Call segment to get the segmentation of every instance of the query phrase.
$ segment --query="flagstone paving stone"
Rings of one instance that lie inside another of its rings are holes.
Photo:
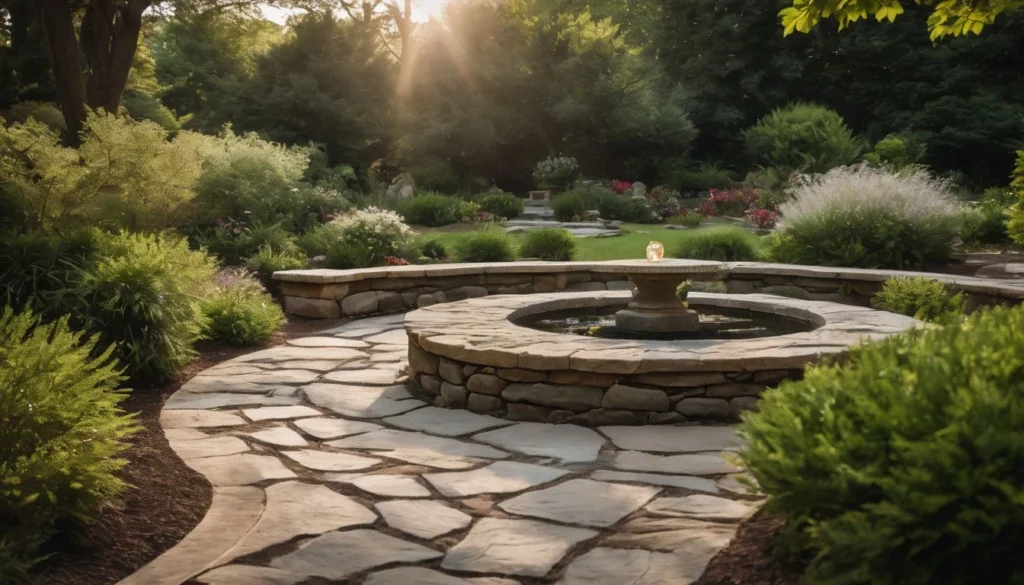
[[[316,576],[339,581],[353,574],[382,565],[401,562],[408,563],[428,560],[441,557],[443,553],[371,530],[355,530],[344,532],[331,532],[317,538],[296,551],[271,561],[271,567],[308,576]]]
[[[506,461],[500,461],[473,471],[424,474],[424,478],[428,481],[442,494],[449,497],[463,497],[491,493],[513,493],[553,481],[567,474],[567,471],[537,465]]]
[[[558,525],[531,520],[484,518],[475,524],[465,539],[449,550],[441,564],[441,568],[459,571],[542,577],[548,574],[554,565],[559,562],[572,547],[597,535],[595,531]]]
[[[427,431],[434,435],[455,436],[476,432],[486,429],[514,424],[512,421],[474,413],[464,410],[446,409],[434,407],[425,407],[402,415],[385,419],[384,422],[401,428],[418,431]]]
[[[325,582],[371,585],[521,585],[520,578],[533,585],[687,585],[700,577],[711,558],[729,544],[741,523],[760,506],[737,480],[742,472],[734,456],[741,442],[729,427],[693,426],[601,427],[515,422],[466,411],[437,408],[420,400],[403,381],[408,344],[401,314],[353,321],[327,332],[224,362],[190,380],[195,393],[182,389],[168,400],[160,419],[166,436],[180,457],[215,486],[215,506],[192,535],[120,585],[181,585],[189,578],[208,585],[302,585]],[[246,505],[225,504],[224,493],[246,493]],[[499,372],[483,372],[476,376],[496,378]]]
[[[432,539],[469,526],[472,521],[472,517],[458,510],[449,507],[439,502],[428,500],[394,500],[377,503],[376,507],[388,525],[398,530],[422,539]]]
[[[560,523],[599,527],[608,527],[640,508],[660,492],[659,488],[635,486],[600,482],[587,479],[574,479],[549,488],[526,493],[499,504],[500,508],[512,514],[552,520]]]
[[[508,450],[529,455],[556,458],[566,462],[588,462],[596,459],[601,448],[607,441],[594,431],[584,427],[568,425],[558,425],[535,423],[520,423],[513,426],[474,435],[473,440],[485,443]]]

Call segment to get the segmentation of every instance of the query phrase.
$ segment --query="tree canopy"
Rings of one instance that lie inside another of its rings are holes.
[[[795,32],[807,33],[823,19],[833,19],[838,22],[840,30],[859,20],[873,17],[880,22],[885,21],[892,22],[906,11],[901,0],[793,0],[792,6],[783,9],[780,14],[785,34],[789,35]],[[993,24],[998,16],[1022,8],[1024,0],[914,0],[916,4],[930,7],[931,11],[927,18],[931,41],[950,36],[976,35],[981,33],[987,25]]]

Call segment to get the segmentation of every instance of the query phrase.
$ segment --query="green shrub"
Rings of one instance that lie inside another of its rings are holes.
[[[448,259],[448,253],[444,244],[437,240],[427,240],[422,243],[421,250],[423,257],[436,261],[442,261]]]
[[[575,259],[577,254],[577,247],[576,240],[567,229],[542,229],[529,231],[522,237],[519,250],[520,256],[526,258],[535,258],[546,261],[571,261]]]
[[[716,261],[750,261],[759,259],[760,241],[758,237],[744,229],[737,227],[713,227],[683,232],[677,242],[674,254],[676,258]]]
[[[1017,151],[1017,157],[1015,167],[1012,174],[1010,189],[1016,198],[1016,203],[1012,206],[1008,212],[1009,219],[1007,224],[1007,228],[1010,238],[1018,244],[1024,244],[1024,150]]]
[[[603,220],[615,220],[634,223],[652,223],[655,219],[655,214],[645,200],[632,198],[627,195],[620,195],[613,192],[608,188],[600,184],[591,182],[582,182],[571,190],[554,198],[550,205],[557,220],[568,221],[583,217],[587,211],[597,210]]]
[[[210,339],[222,341],[239,346],[252,346],[265,342],[285,319],[284,313],[273,299],[254,278],[243,270],[229,269],[220,272],[217,276],[217,291],[202,302],[201,307],[206,318],[205,335]]]
[[[122,96],[122,104],[130,117],[136,120],[146,120],[154,122],[172,135],[181,130],[181,123],[171,110],[164,106],[159,99],[148,93],[131,90],[126,90]]]
[[[459,223],[465,218],[474,218],[479,208],[475,204],[456,197],[433,193],[429,193],[412,198],[399,206],[399,212],[408,224],[430,227],[439,227]]]
[[[744,133],[748,151],[756,163],[768,167],[776,167],[813,173],[822,173],[838,166],[847,165],[856,161],[863,147],[836,112],[818,105],[797,103],[773,111]]]
[[[13,105],[5,116],[10,123],[23,123],[32,118],[44,124],[59,133],[65,131],[67,127],[61,110],[52,102],[24,101]]]
[[[787,382],[763,395],[756,413],[747,414],[741,430],[746,442],[740,457],[768,499],[764,511],[784,516],[786,523],[776,542],[778,552],[812,559],[802,582],[809,585],[944,584],[1017,583],[1024,568],[1019,552],[1024,543],[1024,468],[1020,446],[1024,444],[1024,308],[997,307],[973,314],[966,319],[852,350],[846,365],[831,364],[808,368],[800,382]]]
[[[289,270],[297,270],[306,268],[309,263],[309,259],[297,249],[276,250],[270,245],[263,245],[258,252],[246,260],[246,268],[255,273],[265,281],[269,281],[274,272]]]
[[[581,218],[589,210],[596,209],[600,197],[587,190],[578,188],[553,198],[550,203],[555,219],[564,222],[570,221]]]
[[[39,558],[39,547],[60,528],[69,528],[94,521],[100,508],[109,502],[127,486],[115,474],[126,462],[118,456],[127,448],[124,440],[136,431],[131,416],[124,415],[118,406],[125,395],[117,389],[122,379],[111,360],[110,350],[100,351],[93,340],[71,331],[66,317],[47,325],[38,325],[37,318],[28,312],[16,314],[7,306],[0,315],[0,583],[30,583],[27,572],[33,561]]]
[[[512,194],[503,193],[487,195],[480,200],[480,210],[507,219],[513,219],[522,215],[525,210],[525,201]]]
[[[48,236],[40,232],[19,233],[13,232],[0,232],[0,305],[13,307],[16,311],[31,310],[47,321],[51,321],[70,311],[74,303],[74,285],[80,272],[95,261],[96,245],[93,232],[81,231],[66,237]]]
[[[733,173],[713,163],[702,162],[693,168],[685,168],[672,172],[669,176],[668,182],[677,189],[684,192],[705,192],[712,188],[723,189],[731,185],[735,177]]]
[[[790,191],[791,200],[779,207],[784,230],[773,235],[769,253],[775,260],[788,263],[869,268],[903,268],[925,266],[948,259],[959,228],[958,210],[946,182],[931,178],[925,171],[914,169],[895,173],[885,169],[841,167],[819,176],[797,177]]]
[[[267,225],[260,223],[249,226],[235,224],[218,227],[196,237],[197,243],[219,259],[226,265],[235,266],[255,255],[263,248],[268,246],[279,252],[294,256],[301,256],[297,238],[283,227],[282,222]]]
[[[898,135],[890,134],[875,144],[873,151],[865,155],[865,161],[868,165],[885,167],[891,170],[899,170],[918,162],[924,154],[923,149]]]
[[[690,212],[684,215],[676,215],[669,217],[666,221],[667,224],[672,225],[677,225],[687,227],[697,227],[700,225],[704,218],[700,213],[694,212]]]
[[[456,244],[456,253],[459,260],[463,262],[511,262],[516,258],[514,245],[512,239],[500,229],[484,229],[467,235],[459,239]]]
[[[646,224],[661,220],[660,214],[656,214],[644,199],[634,198],[627,195],[620,195],[609,192],[600,194],[597,207],[602,219],[607,220],[614,220],[633,223],[642,223]]]
[[[873,297],[872,304],[876,308],[928,321],[936,321],[948,316],[964,314],[965,309],[965,299],[961,293],[953,294],[943,283],[924,277],[897,277],[886,280],[882,290]]]
[[[542,189],[563,189],[572,184],[579,173],[579,164],[575,158],[563,156],[552,156],[537,163],[533,171],[533,176],[538,186]]]
[[[1008,242],[1007,219],[1006,209],[996,201],[990,200],[973,207],[965,208],[961,215],[961,238],[966,245],[973,246],[999,245]]]
[[[328,224],[316,227],[299,238],[300,245],[309,256],[326,256],[328,268],[344,269],[361,268],[383,265],[387,256],[395,256],[414,239],[414,233],[397,213],[372,207],[343,215]]]
[[[101,347],[114,346],[114,352],[134,380],[146,383],[167,381],[194,357],[193,343],[202,335],[203,315],[199,307],[199,299],[211,291],[216,264],[208,254],[189,250],[187,241],[166,235],[130,234],[124,232],[114,235],[97,235],[97,261],[84,271],[74,290],[74,318],[81,321],[85,331],[96,333]]]

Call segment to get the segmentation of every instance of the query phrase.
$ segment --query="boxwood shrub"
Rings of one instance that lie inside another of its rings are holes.
[[[1024,574],[1024,452],[1024,308],[991,308],[956,321],[853,350],[847,361],[808,368],[802,381],[785,383],[763,395],[758,412],[745,415],[741,431],[746,444],[740,456],[767,497],[766,511],[783,515],[786,523],[776,543],[778,552],[812,559],[802,582],[811,585],[943,584],[1018,583]]]
[[[966,308],[963,293],[952,293],[943,283],[924,277],[896,277],[888,280],[883,284],[883,288],[872,299],[872,305],[876,308],[912,317],[926,321],[936,321],[945,318],[963,314]]]
[[[479,202],[480,210],[505,219],[513,219],[522,215],[525,209],[525,201],[512,194],[505,193],[488,195],[481,198]]]
[[[460,261],[473,263],[482,262],[511,262],[516,258],[515,248],[512,238],[499,229],[484,229],[465,236],[458,240],[455,247],[457,256]]]
[[[94,339],[71,331],[66,317],[44,326],[30,312],[16,313],[8,307],[0,313],[0,583],[29,583],[28,569],[41,554],[39,548],[60,528],[68,528],[95,520],[98,509],[116,496],[127,486],[114,474],[126,463],[118,456],[126,447],[124,442],[135,430],[134,422],[118,406],[124,396],[118,388],[122,379],[111,358],[111,348],[100,352]]]
[[[524,258],[535,258],[546,261],[571,261],[576,258],[577,246],[575,239],[567,229],[542,229],[527,232],[522,238],[519,250],[520,256]]]
[[[201,307],[206,317],[205,332],[208,338],[239,346],[252,346],[265,342],[285,319],[284,313],[275,301],[252,276],[243,270],[227,269],[217,275],[218,290],[202,302]]]
[[[682,232],[673,253],[676,258],[715,261],[753,261],[759,258],[760,241],[757,236],[742,228],[736,227],[711,227]]]
[[[474,218],[479,209],[477,204],[455,197],[433,193],[413,197],[399,206],[399,212],[408,224],[430,227],[440,227],[461,222],[463,218]]]

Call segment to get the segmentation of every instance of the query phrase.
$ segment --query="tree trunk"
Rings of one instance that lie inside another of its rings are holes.
[[[122,3],[115,0],[95,0],[87,5],[81,26],[81,46],[89,71],[86,89],[87,105],[95,110],[101,108],[111,113],[116,113],[120,104],[120,99],[126,85],[137,47],[142,25],[142,14],[149,2],[138,0]]]
[[[38,0],[38,6],[44,30],[50,50],[53,70],[57,92],[57,99],[63,113],[67,126],[66,142],[77,146],[86,115],[86,88],[81,67],[81,56],[75,32],[72,12],[68,0]]]

